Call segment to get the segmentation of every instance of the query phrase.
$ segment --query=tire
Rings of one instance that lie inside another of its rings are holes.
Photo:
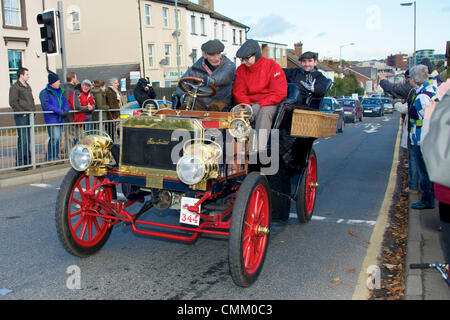
[[[267,178],[258,172],[252,172],[246,178],[238,191],[232,214],[230,230],[229,245],[229,266],[232,278],[235,284],[242,287],[249,287],[256,281],[263,267],[269,240],[269,228],[271,220],[271,210],[270,187]],[[265,233],[258,233],[259,227],[267,228]],[[258,211],[256,207],[260,208]]]
[[[299,194],[297,195],[296,206],[297,216],[300,223],[309,223],[313,215],[315,205],[317,189],[317,185],[312,185],[317,182],[317,158],[314,150],[312,148],[308,161],[308,165],[305,169],[302,175],[301,179],[301,185],[299,189]]]
[[[88,199],[87,192],[100,182],[105,182],[106,179],[102,177],[89,177],[83,172],[77,172],[72,168],[66,175],[61,185],[56,201],[55,220],[58,237],[64,248],[70,253],[76,256],[83,257],[87,257],[96,253],[102,248],[110,236],[112,229],[105,220],[99,217],[94,217],[84,214],[90,209],[99,214],[103,214],[103,209],[93,200]],[[110,203],[112,199],[116,197],[115,192],[115,185],[104,186],[102,190],[98,188],[95,194],[95,198]]]

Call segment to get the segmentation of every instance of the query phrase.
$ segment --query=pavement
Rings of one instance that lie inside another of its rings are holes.
[[[407,267],[406,276],[405,300],[450,300],[450,289],[443,279],[438,271],[434,269],[422,270],[424,269],[409,269],[409,264],[426,263],[441,263],[445,262],[441,232],[437,230],[440,224],[438,208],[426,210],[415,210],[411,208],[411,204],[419,200],[419,195],[409,194],[409,208],[407,252],[406,263]],[[23,171],[12,171],[0,173],[0,190],[11,188],[26,184],[39,183],[43,183],[49,180],[59,178],[64,176],[70,168],[69,162],[56,165],[45,165],[33,170]]]
[[[420,200],[419,195],[409,194],[409,208],[407,252],[407,264],[406,281],[405,300],[450,300],[450,288],[445,282],[440,273],[435,269],[409,269],[409,264],[426,263],[446,263],[443,249],[442,232],[438,231],[440,222],[437,203],[435,209],[423,210],[415,210],[411,208],[411,204]]]

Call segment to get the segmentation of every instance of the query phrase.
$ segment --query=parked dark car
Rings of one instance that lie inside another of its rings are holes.
[[[392,114],[394,111],[393,102],[391,98],[388,98],[385,97],[381,98],[383,104],[384,112],[387,113]]]
[[[359,100],[353,99],[338,99],[339,104],[343,107],[344,117],[344,121],[355,123],[358,119],[361,123],[363,116],[363,109]]]
[[[362,102],[364,116],[383,116],[384,114],[384,110],[382,100],[379,98],[364,98]]]
[[[345,127],[344,120],[344,112],[343,108],[335,98],[327,97],[323,99],[320,108],[320,112],[322,112],[332,114],[338,114],[339,116],[338,122],[337,125],[337,132],[343,132]]]

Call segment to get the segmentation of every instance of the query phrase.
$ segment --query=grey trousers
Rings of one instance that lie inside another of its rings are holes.
[[[252,104],[253,113],[253,117],[252,119],[255,123],[255,127],[254,127],[257,132],[258,142],[258,150],[265,150],[267,145],[268,140],[272,127],[273,121],[277,111],[278,107],[277,105],[260,107],[259,104]]]

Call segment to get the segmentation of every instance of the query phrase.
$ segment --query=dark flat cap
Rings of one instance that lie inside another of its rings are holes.
[[[304,59],[311,59],[318,60],[318,54],[313,52],[308,51],[308,52],[303,53],[299,58],[300,61]]]
[[[218,54],[223,52],[225,47],[223,43],[221,41],[217,40],[210,40],[202,45],[201,50],[205,53],[211,55]]]
[[[256,56],[256,60],[258,60],[261,56],[261,49],[258,42],[254,40],[250,39],[243,44],[237,52],[236,55],[237,58],[242,58],[240,59],[246,58],[250,56]]]

